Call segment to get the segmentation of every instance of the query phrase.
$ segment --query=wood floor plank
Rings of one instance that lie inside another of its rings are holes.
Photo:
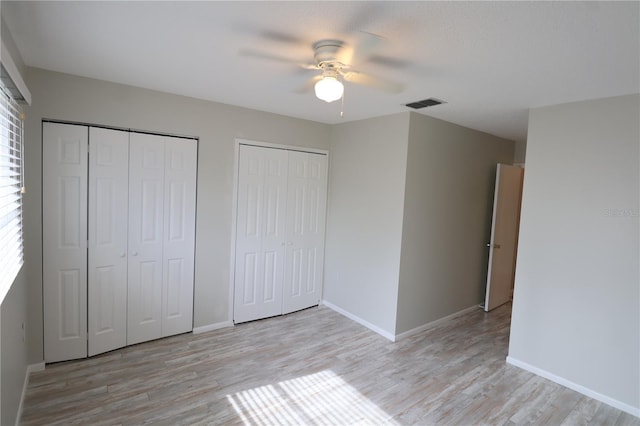
[[[145,425],[239,425],[304,424],[315,425],[370,424],[374,425],[525,424],[599,424],[640,425],[639,419],[506,363],[510,320],[510,306],[506,305],[488,314],[478,310],[409,336],[393,343],[350,320],[322,306],[279,317],[243,324],[198,335],[186,334],[132,346],[88,359],[53,364],[31,375],[26,395],[21,425]]]

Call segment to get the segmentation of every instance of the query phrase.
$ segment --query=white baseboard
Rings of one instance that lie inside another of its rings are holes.
[[[635,407],[612,398],[561,377],[510,356],[507,356],[506,361],[507,363],[525,370],[549,380],[573,390],[582,394],[611,406],[627,413],[640,418],[640,408]]]
[[[399,339],[408,337],[436,326],[440,324],[455,318],[469,313],[473,311],[480,310],[477,305],[471,306],[462,310],[438,319],[430,322],[396,335],[396,339]]]
[[[230,321],[225,321],[211,324],[204,326],[196,327],[192,329],[193,334],[199,334],[219,329],[234,326],[233,321],[229,320]]]
[[[21,396],[16,417],[16,426],[18,426],[20,423],[23,410],[23,405],[26,393],[28,386],[30,374],[37,371],[41,371],[45,369],[45,362],[40,363],[28,365],[25,374]]]
[[[324,299],[321,303],[331,309],[352,320],[366,327],[393,342],[395,342],[395,335],[394,335],[371,323],[341,308],[325,300]]]

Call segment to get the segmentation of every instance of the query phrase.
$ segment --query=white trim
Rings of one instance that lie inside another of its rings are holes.
[[[507,355],[506,361],[507,363],[525,370],[549,380],[573,390],[594,399],[616,408],[634,416],[640,418],[640,407],[634,407],[630,405],[573,382],[542,369]]]
[[[193,328],[192,332],[194,335],[220,329],[222,328],[233,327],[234,325],[232,321],[226,320],[228,321],[224,321],[203,326]]]
[[[30,91],[29,91],[25,82],[7,48],[3,40],[0,47],[2,54],[2,58],[1,63],[2,63],[13,82],[28,105],[31,105],[32,97]]]
[[[16,421],[15,425],[18,426],[20,423],[23,410],[23,405],[26,393],[28,386],[30,375],[31,373],[39,371],[43,371],[45,368],[45,362],[40,362],[40,363],[28,365],[25,374],[24,382],[16,417]]]
[[[477,304],[462,310],[430,322],[396,335],[396,340],[408,337],[439,325],[445,322],[453,319],[458,317],[480,309]]]
[[[235,289],[235,272],[237,225],[237,201],[239,165],[240,145],[240,139],[236,139],[234,146],[234,157],[233,180],[232,202],[231,233],[230,264],[230,273],[228,309],[228,321],[233,324],[235,304],[234,305]]]
[[[325,300],[322,300],[321,303],[329,308],[342,315],[362,325],[379,334],[392,342],[395,342],[396,336],[369,322],[339,307]]]
[[[242,145],[246,145],[269,148],[286,150],[289,151],[296,151],[312,153],[326,155],[328,156],[329,152],[328,150],[308,147],[291,145],[281,144],[266,142],[244,139],[240,138],[236,138],[236,146]]]

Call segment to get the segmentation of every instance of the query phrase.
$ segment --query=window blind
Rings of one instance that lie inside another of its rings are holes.
[[[15,279],[23,263],[22,209],[23,177],[23,119],[22,112],[18,104],[13,100],[5,86],[0,85],[0,304],[4,299]]]

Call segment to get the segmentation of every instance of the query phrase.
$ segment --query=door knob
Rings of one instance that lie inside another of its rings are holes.
[[[138,252],[137,251],[133,251],[132,254],[132,256],[137,256],[138,254]]]
[[[121,252],[120,255],[121,258],[123,258],[127,255],[126,254],[125,252]]]
[[[500,244],[495,244],[491,245],[490,243],[487,243],[486,246],[492,248],[499,249],[501,247]]]

